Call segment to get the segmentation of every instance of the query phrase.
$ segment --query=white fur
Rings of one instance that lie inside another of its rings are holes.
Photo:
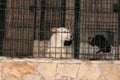
[[[87,57],[89,56],[84,54],[87,54],[91,55],[91,57],[92,58],[94,53],[95,56],[95,54],[99,49],[99,48],[95,46],[95,47],[92,46],[86,42],[80,42],[80,46],[79,50],[80,48],[80,53],[79,58],[82,59],[86,59],[91,58],[89,57]],[[47,54],[48,53],[47,50],[49,50],[45,48],[48,46],[48,41],[43,41],[35,40],[34,42],[33,53],[34,51],[33,55],[35,58],[42,57],[44,57],[45,53],[44,51],[45,49]],[[54,54],[50,54],[52,55],[46,54],[47,57],[51,56],[49,57],[55,57],[53,56],[60,58],[60,57],[67,58],[72,58],[74,50],[73,43],[72,46],[68,47],[66,47],[63,49],[67,52],[63,53],[61,51],[57,51],[62,53],[58,53],[58,55],[56,51],[56,55]],[[114,59],[115,55],[114,57],[115,53],[118,53],[118,48],[117,47],[113,47],[112,45],[111,52],[109,53],[102,53],[102,52],[97,55],[99,56],[100,55],[104,55],[99,58],[103,59]],[[82,53],[83,55],[81,55]]]
[[[101,59],[114,59],[115,57],[115,53],[118,53],[118,51],[117,47],[111,46],[111,52],[107,53],[108,52],[105,53],[101,52],[97,54],[95,53],[100,49],[96,46],[94,46],[94,47],[89,44],[86,42],[81,42],[80,45],[80,49],[79,47],[80,53],[79,58],[82,59],[86,59],[93,58],[93,55],[97,57],[97,56]]]
[[[65,46],[64,45],[64,41],[67,40],[71,40],[72,39],[71,36],[70,30],[66,28],[61,27],[59,28],[53,28],[52,32],[53,30],[53,33],[49,41],[48,42],[47,53],[44,55],[47,57],[60,57],[58,58],[62,57],[62,58],[66,57],[67,52],[66,54],[67,51]]]

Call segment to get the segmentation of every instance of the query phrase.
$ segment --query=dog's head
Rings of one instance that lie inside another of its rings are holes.
[[[72,35],[69,29],[63,27],[57,28],[55,27],[50,30],[57,35],[61,40],[67,41],[71,41],[73,36]]]
[[[110,52],[111,50],[111,45],[109,41],[102,35],[94,35],[96,36],[92,38],[91,36],[88,41],[89,41],[89,45],[90,43],[92,46],[96,46],[101,49],[98,51],[97,52],[97,53],[102,51],[105,52]]]
[[[89,41],[88,39],[89,43],[90,44],[93,46],[104,47],[105,47],[109,45],[110,45],[108,40],[102,35],[96,35],[93,37],[89,37]]]

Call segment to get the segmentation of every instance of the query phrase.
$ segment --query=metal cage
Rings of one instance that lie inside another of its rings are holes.
[[[119,50],[120,36],[119,38],[120,31],[120,27],[119,29],[120,23],[120,9],[119,4],[120,6],[120,0],[0,0],[0,41],[0,56],[17,57],[24,58],[22,57],[43,58],[55,58],[66,59],[71,58],[80,59],[101,60],[108,60],[119,59]]]

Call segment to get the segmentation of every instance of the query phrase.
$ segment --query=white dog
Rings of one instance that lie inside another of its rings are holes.
[[[48,40],[48,45],[47,50],[45,56],[48,57],[59,57],[57,58],[63,57],[61,58],[66,58],[66,56],[72,57],[71,56],[73,55],[67,55],[67,49],[65,45],[64,46],[65,41],[71,41],[72,39],[72,34],[71,34],[69,29],[63,27],[57,28],[55,27],[50,30],[53,32],[53,33],[49,41]]]

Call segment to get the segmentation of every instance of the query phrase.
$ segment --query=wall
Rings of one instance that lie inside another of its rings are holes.
[[[69,60],[64,60],[46,59],[20,59],[0,58],[0,80],[120,80],[120,62],[118,61],[95,61],[79,60],[67,59]]]

